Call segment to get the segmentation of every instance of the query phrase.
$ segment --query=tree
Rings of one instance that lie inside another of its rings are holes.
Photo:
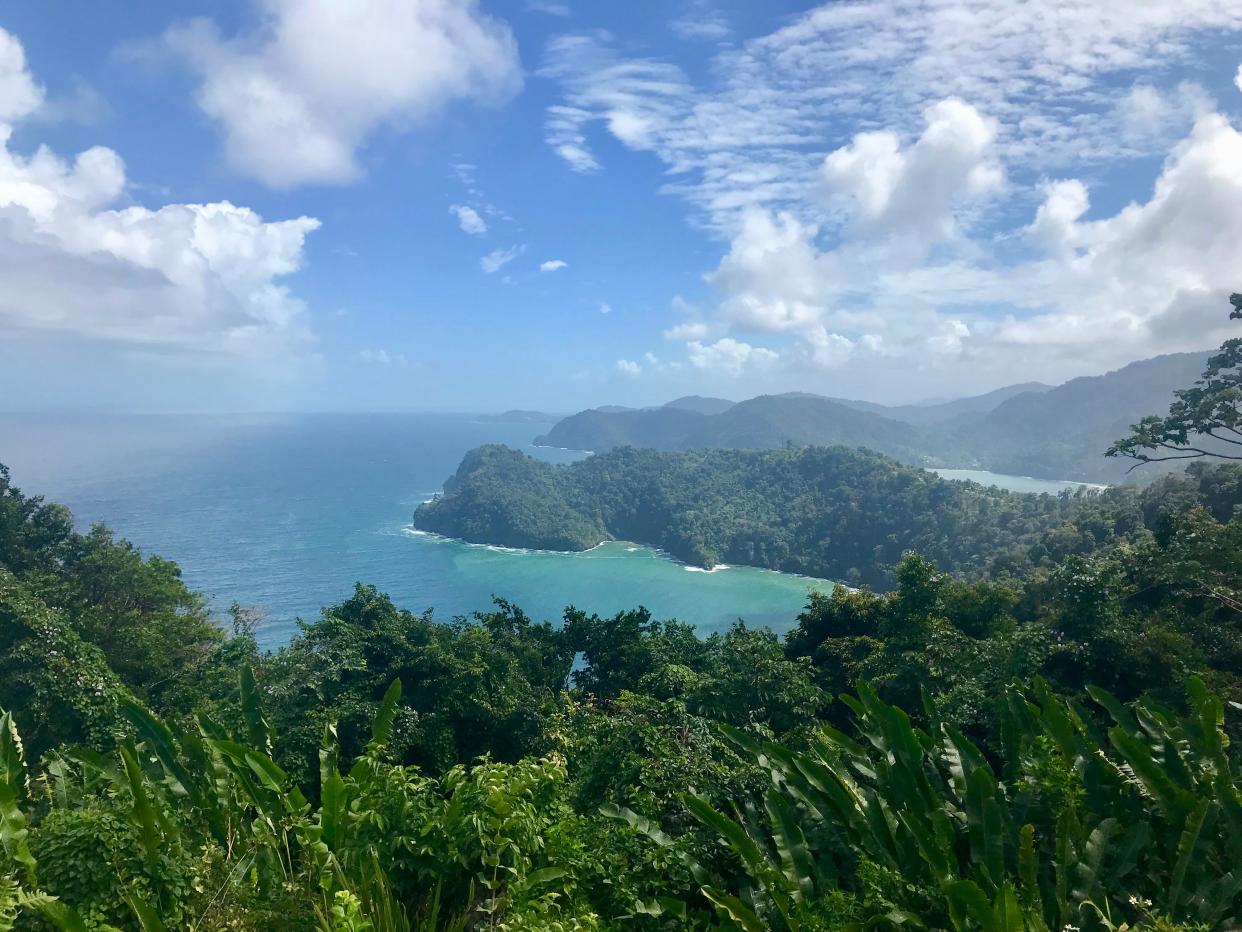
[[[1148,463],[1209,457],[1242,461],[1242,339],[1234,338],[1226,341],[1209,361],[1203,375],[1189,388],[1177,391],[1167,415],[1146,417],[1132,427],[1131,435],[1114,443],[1105,453],[1109,457],[1123,456],[1137,460],[1131,470]],[[1233,308],[1229,319],[1242,319],[1242,294],[1236,293],[1230,299]]]

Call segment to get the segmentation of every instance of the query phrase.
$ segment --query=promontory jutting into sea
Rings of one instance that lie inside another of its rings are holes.
[[[968,2],[964,0],[633,0],[236,0],[165,5],[12,0],[0,7],[0,932],[1227,932],[1242,929],[1242,5],[1218,0]]]

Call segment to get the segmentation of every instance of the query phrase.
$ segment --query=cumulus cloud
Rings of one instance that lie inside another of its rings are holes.
[[[303,344],[311,338],[302,320],[305,305],[278,281],[301,268],[304,238],[320,225],[313,217],[267,222],[251,209],[229,203],[171,204],[159,207],[121,206],[127,187],[124,163],[117,152],[97,145],[68,160],[41,146],[29,157],[9,148],[13,120],[35,116],[44,96],[26,68],[23,49],[15,37],[0,29],[0,321],[9,333],[49,333],[154,349],[233,354],[275,353]]]
[[[0,28],[0,123],[11,123],[29,115],[38,109],[43,102],[45,94],[43,89],[28,71],[24,49],[16,37]]]
[[[557,259],[544,261],[539,268],[542,273],[554,272],[567,267],[568,263],[563,260]]]
[[[629,377],[637,377],[641,375],[643,370],[642,365],[635,361],[624,359],[618,359],[615,364],[617,371]]]
[[[818,323],[825,310],[820,258],[811,241],[816,231],[788,213],[775,214],[753,207],[743,217],[740,231],[732,241],[729,252],[708,279],[724,296],[723,309],[728,320],[741,328],[775,332],[803,330]]]
[[[754,346],[729,337],[725,337],[708,345],[694,340],[687,343],[687,352],[690,363],[698,369],[715,371],[730,376],[739,376],[749,368],[763,369],[776,362],[779,357],[778,353],[763,347]]]
[[[897,134],[891,131],[859,133],[849,145],[831,152],[824,160],[823,177],[831,198],[844,203],[854,225],[862,232],[913,237],[932,242],[955,235],[955,210],[999,192],[1005,177],[993,149],[998,125],[969,104],[953,97],[933,104],[924,111],[925,128],[916,143],[903,150]]]
[[[1095,221],[1084,220],[1090,201],[1082,182],[1067,181],[1050,186],[1032,227],[1052,257],[1024,265],[1011,273],[1053,307],[1029,317],[1011,319],[997,329],[995,340],[1022,346],[1097,346],[1102,353],[1155,352],[1200,348],[1216,340],[1228,328],[1220,309],[1231,289],[1236,289],[1242,254],[1242,135],[1223,115],[1212,114],[1199,119],[1190,135],[1173,150],[1146,202],[1131,203],[1114,214]]]
[[[818,229],[789,214],[753,209],[746,212],[724,258],[707,279],[718,290],[723,323],[735,330],[791,335],[794,344],[781,356],[788,365],[835,369],[852,364],[933,367],[953,359],[1002,379],[1041,377],[1052,379],[1099,371],[1162,352],[1204,349],[1228,335],[1222,308],[1242,265],[1242,134],[1221,114],[1201,116],[1187,137],[1174,147],[1148,195],[1110,214],[1091,220],[1091,191],[1080,178],[1041,182],[1042,196],[1023,231],[1031,253],[1004,261],[984,242],[961,238],[934,252],[895,251],[865,235],[838,237],[826,246]],[[886,180],[860,178],[858,210],[873,220],[898,209],[890,199],[902,186],[887,184],[895,174],[873,161],[868,167]],[[940,200],[938,210],[920,213],[926,231],[943,232],[948,201]]]
[[[487,231],[487,224],[475,209],[468,206],[453,205],[448,209],[457,219],[462,231],[472,235],[484,235]]]
[[[485,274],[493,274],[516,258],[524,251],[525,247],[520,245],[516,245],[506,249],[497,249],[480,258],[480,267]]]
[[[194,69],[201,80],[195,96],[200,109],[222,129],[227,158],[236,169],[273,186],[348,182],[360,174],[356,153],[381,126],[401,130],[425,121],[451,101],[465,98],[491,103],[509,98],[522,84],[515,38],[505,23],[479,12],[477,0],[359,0],[345,5],[331,0],[257,0],[260,24],[254,33],[225,38],[211,22],[202,19],[171,29],[164,38],[165,46]]]
[[[600,302],[598,310],[601,315],[608,315],[612,313],[612,308],[610,304],[606,302]]]

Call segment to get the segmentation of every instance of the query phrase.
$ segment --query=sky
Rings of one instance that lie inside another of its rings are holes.
[[[593,0],[182,0],[9,0],[0,9],[0,410],[280,411],[541,409],[559,413],[604,403],[655,404],[692,392],[734,398],[794,390],[889,402],[945,399],[1033,379],[1055,383],[1163,353],[1211,348],[1230,334],[1228,293],[1242,289],[1242,3],[1232,0],[840,0],[820,6],[776,0]]]

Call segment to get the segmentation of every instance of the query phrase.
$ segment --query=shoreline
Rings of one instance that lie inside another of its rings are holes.
[[[683,560],[660,548],[634,541],[615,539],[606,539],[591,547],[581,550],[558,550],[547,548],[512,547],[503,545],[468,541],[463,539],[420,529],[411,524],[402,525],[401,532],[407,536],[426,539],[433,542],[452,543],[467,547],[485,549],[495,552],[517,554],[545,554],[561,556],[572,556],[588,554],[610,544],[624,546],[627,552],[647,551],[658,558],[680,567],[687,572],[709,574],[735,569],[748,569],[792,578],[825,583],[850,589],[844,582],[810,575],[748,564],[719,564],[710,568],[695,565]]]

